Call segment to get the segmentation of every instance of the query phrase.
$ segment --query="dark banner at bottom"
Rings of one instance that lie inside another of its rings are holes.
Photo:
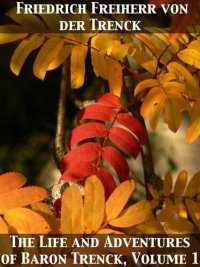
[[[169,266],[173,265],[180,266],[200,265],[200,235],[153,235],[145,235],[140,236],[136,235],[94,235],[90,236],[68,235],[59,235],[55,236],[49,235],[0,235],[0,261],[1,265],[24,266],[36,265],[45,266],[105,266],[111,265],[122,266]]]

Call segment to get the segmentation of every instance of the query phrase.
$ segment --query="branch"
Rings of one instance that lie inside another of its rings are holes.
[[[68,58],[67,60],[62,66],[61,74],[60,91],[58,106],[57,119],[57,123],[55,141],[54,152],[54,156],[56,163],[59,169],[59,164],[65,153],[65,134],[64,136],[65,130],[65,125],[66,107],[66,103],[67,89],[69,86],[70,81],[69,78],[70,61]]]
[[[152,198],[150,193],[148,189],[148,184],[150,184],[153,177],[156,177],[154,168],[154,164],[150,145],[148,136],[147,134],[147,139],[146,143],[142,146],[141,154],[143,167],[144,179],[146,193],[146,197],[149,201]],[[129,109],[132,113],[143,125],[146,130],[146,126],[143,118],[140,113],[140,107],[138,101],[134,96],[133,91],[133,85],[134,83],[132,79],[132,76],[129,75],[124,77],[124,82],[126,98],[129,99],[127,100],[133,104],[133,105],[129,107]]]

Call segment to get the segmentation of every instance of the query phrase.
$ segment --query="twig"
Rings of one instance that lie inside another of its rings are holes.
[[[142,162],[143,167],[144,179],[146,194],[146,199],[148,200],[152,199],[151,195],[148,189],[148,185],[153,177],[155,176],[154,165],[151,149],[148,136],[147,134],[147,139],[146,143],[142,146],[141,152]],[[138,101],[134,96],[133,91],[133,83],[132,76],[128,76],[124,77],[125,94],[129,102],[133,103],[133,105],[129,107],[129,109],[136,118],[141,122],[145,129],[146,131],[146,126],[144,120],[141,115],[140,113],[140,109]]]
[[[57,119],[57,123],[55,140],[54,155],[55,160],[58,167],[59,169],[59,164],[65,153],[65,139],[64,135],[65,131],[65,125],[66,107],[66,103],[67,89],[69,86],[69,59],[67,59],[67,60],[62,66],[61,74],[60,91],[58,106]]]

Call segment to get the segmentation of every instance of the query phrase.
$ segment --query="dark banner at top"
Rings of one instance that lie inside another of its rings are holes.
[[[104,32],[108,33],[133,32],[155,32],[159,31],[158,28],[167,28],[171,26],[171,32],[183,32],[190,26],[196,23],[195,19],[197,15],[198,5],[197,0],[187,1],[188,0],[174,2],[170,1],[159,1],[155,0],[143,1],[127,1],[123,2],[118,0],[108,1],[81,1],[81,3],[77,1],[63,1],[15,1],[12,7],[7,8],[5,16],[1,21],[0,32],[5,33],[21,32],[42,33],[76,33],[89,33]],[[9,21],[9,27],[2,26],[7,24]],[[11,27],[11,20],[15,25]],[[194,31],[198,31],[197,25]]]

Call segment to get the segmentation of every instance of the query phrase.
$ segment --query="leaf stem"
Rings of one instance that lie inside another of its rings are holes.
[[[69,86],[69,68],[70,64],[69,63],[70,59],[67,59],[65,63],[62,66],[61,74],[60,91],[59,99],[58,103],[57,120],[56,132],[55,139],[54,154],[54,158],[56,162],[58,168],[59,168],[60,162],[63,157],[65,153],[65,139],[64,135],[65,131],[65,125],[66,107],[66,103],[67,89]]]

